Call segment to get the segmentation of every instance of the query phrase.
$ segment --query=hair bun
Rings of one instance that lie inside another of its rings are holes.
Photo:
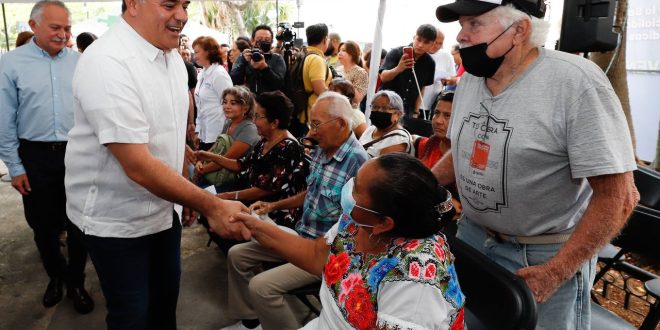
[[[438,215],[438,218],[441,218],[443,214],[450,212],[453,208],[452,200],[452,196],[450,192],[444,188],[442,188],[446,193],[447,198],[446,199],[446,200],[434,206],[434,208]]]

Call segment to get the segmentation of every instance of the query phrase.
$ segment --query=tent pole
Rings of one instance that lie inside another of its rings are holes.
[[[7,51],[9,51],[8,31],[7,26],[7,22],[5,12],[5,5],[3,1],[2,6],[2,10],[4,26],[5,37],[6,47]]]

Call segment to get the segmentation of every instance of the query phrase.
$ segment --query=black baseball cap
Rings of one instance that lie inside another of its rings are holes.
[[[436,16],[438,20],[444,23],[452,22],[458,20],[460,16],[477,16],[487,12],[499,6],[511,4],[517,9],[537,18],[542,18],[545,13],[545,4],[544,0],[456,0],[455,2],[445,5],[439,6],[436,10]]]

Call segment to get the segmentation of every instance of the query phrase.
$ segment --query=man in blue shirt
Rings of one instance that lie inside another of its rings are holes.
[[[84,270],[87,254],[80,241],[69,235],[67,240],[69,263],[60,251],[58,235],[69,221],[65,212],[66,199],[64,187],[64,159],[68,132],[73,123],[72,77],[80,54],[64,46],[71,35],[70,13],[64,4],[58,1],[40,1],[32,8],[29,24],[35,35],[33,41],[4,55],[0,61],[0,157],[6,164],[12,178],[12,186],[22,195],[26,220],[34,232],[34,238],[44,266],[50,280],[43,298],[43,306],[52,307],[61,300],[63,293],[63,284],[67,284],[67,296],[73,300],[75,309],[82,314],[91,312],[95,305],[84,288]]]

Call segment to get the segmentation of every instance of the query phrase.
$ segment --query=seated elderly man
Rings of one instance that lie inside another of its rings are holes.
[[[337,222],[341,213],[341,190],[346,182],[357,174],[358,169],[369,157],[352,133],[351,128],[352,108],[345,96],[334,92],[325,92],[316,102],[310,114],[310,137],[318,141],[318,148],[313,152],[309,175],[307,179],[307,190],[292,197],[275,202],[256,202],[252,207],[258,214],[265,214],[274,210],[303,207],[303,214],[295,229],[298,235],[310,239],[321,237]],[[235,329],[256,328],[260,322],[264,329],[297,329],[302,325],[292,307],[285,300],[283,294],[290,290],[320,281],[319,277],[289,263],[256,274],[256,270],[262,267],[263,262],[284,262],[285,260],[276,253],[253,241],[233,246],[228,253],[228,282],[229,315],[241,321],[224,329]]]

